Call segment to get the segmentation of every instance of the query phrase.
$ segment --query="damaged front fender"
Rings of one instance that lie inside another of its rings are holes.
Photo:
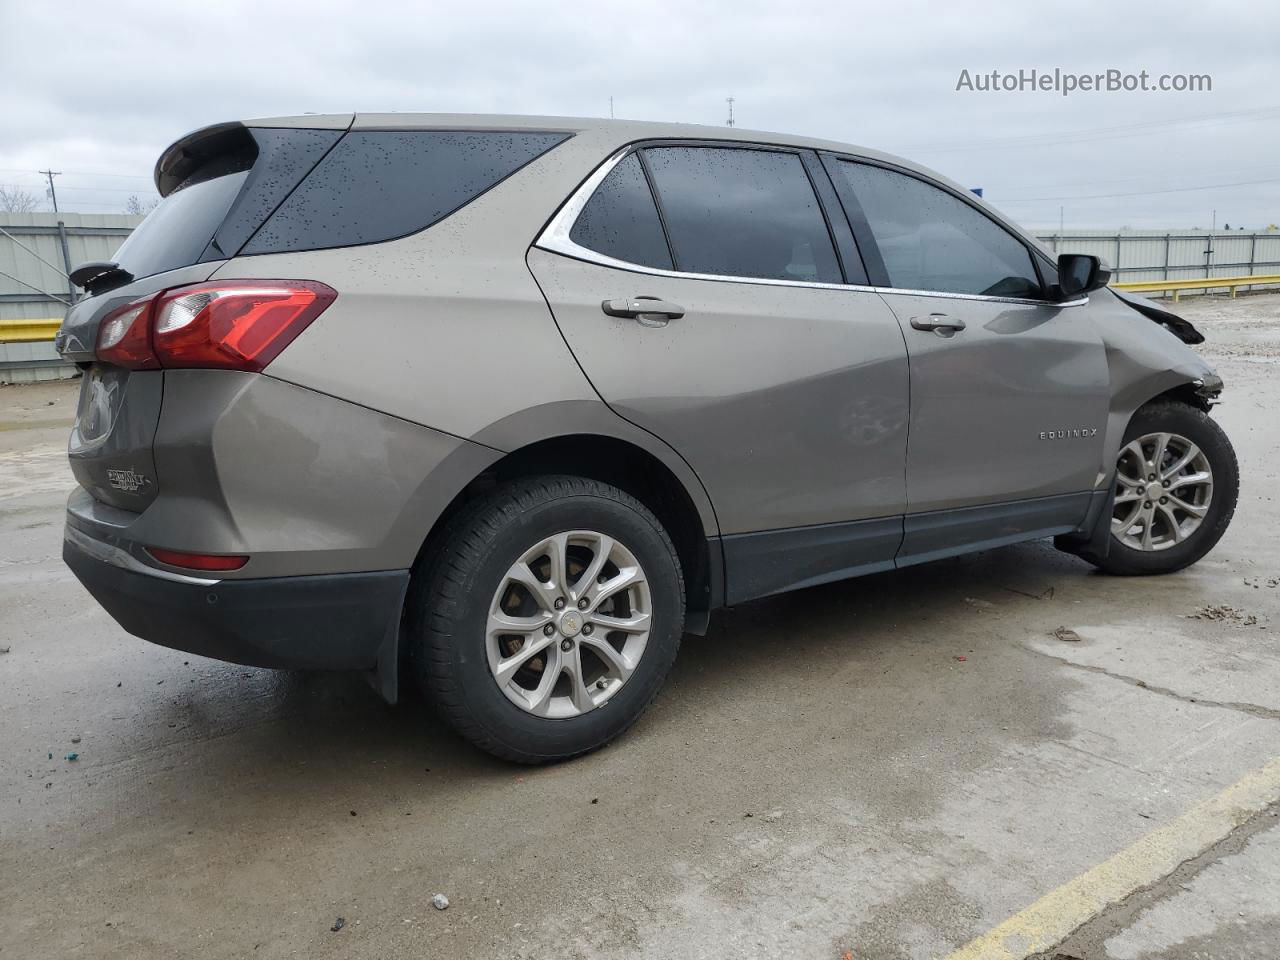
[[[1192,345],[1203,343],[1205,338],[1190,322],[1163,308],[1152,300],[1112,288],[1112,292],[1122,301],[1144,316],[1168,329],[1184,343]]]

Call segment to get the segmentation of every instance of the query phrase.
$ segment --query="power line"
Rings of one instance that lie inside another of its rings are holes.
[[[1219,169],[1208,171],[1182,171],[1178,173],[1151,173],[1131,177],[1109,178],[1093,178],[1081,181],[1053,181],[1049,183],[1032,183],[1019,185],[1024,189],[1041,189],[1083,187],[1099,188],[1120,186],[1132,183],[1140,183],[1147,184],[1171,177],[1182,179],[1206,176],[1226,176],[1250,178],[1273,172],[1274,166],[1227,171]]]
[[[65,171],[65,175],[79,176],[106,177],[151,180],[151,176],[136,174],[127,174],[96,172],[78,171],[73,170],[71,171]],[[0,172],[11,173],[25,173],[30,172],[25,168],[0,168]]]
[[[1266,179],[1202,185],[1198,186],[1145,191],[1089,195],[1055,196],[1028,198],[1006,198],[992,199],[995,203],[1032,202],[1040,202],[1070,200],[1105,199],[1187,192],[1280,182],[1280,177]]]
[[[142,194],[149,191],[133,188],[123,188],[119,187],[113,188],[104,187],[64,186],[64,193],[101,193],[108,192],[113,193],[136,194]],[[14,183],[5,183],[4,186],[19,188],[23,188],[24,184]]]
[[[1239,122],[1256,122],[1280,117],[1280,107],[1273,106],[1261,109],[1160,121],[1147,121],[1115,126],[1080,129],[1058,133],[1046,133],[948,143],[920,144],[901,148],[903,152],[958,152],[1000,147],[1038,146],[1059,143],[1079,143],[1144,135],[1151,130],[1180,126],[1208,126]]]

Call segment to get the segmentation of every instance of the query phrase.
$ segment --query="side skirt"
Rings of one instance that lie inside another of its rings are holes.
[[[725,600],[728,605],[787,591],[894,568],[894,556],[903,540],[903,517],[894,517],[731,535],[722,538],[726,572]]]
[[[1052,537],[1080,530],[1088,517],[1097,492],[1082,492],[988,505],[952,509],[907,515],[905,519],[903,545],[896,558],[896,566],[902,567],[1036,539]]]
[[[1108,502],[1108,491],[1098,490],[995,504],[848,522],[729,535],[720,539],[724,560],[724,605],[728,606],[797,589],[1037,539],[1082,537],[1089,543]]]

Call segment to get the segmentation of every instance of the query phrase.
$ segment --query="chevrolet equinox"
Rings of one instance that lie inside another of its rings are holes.
[[[1109,270],[1093,255],[1054,255],[970,191],[897,157],[845,144],[726,128],[537,117],[349,113],[216,124],[179,139],[156,162],[161,202],[108,262],[84,263],[72,275],[87,294],[69,309],[56,345],[84,374],[68,455],[78,485],[68,501],[63,557],[87,589],[127,632],[168,647],[264,668],[364,670],[388,701],[411,679],[457,731],[483,749],[521,763],[562,759],[600,747],[632,724],[660,690],[684,633],[704,633],[710,611],[780,592],[1043,537],[1112,574],[1162,574],[1193,564],[1220,539],[1236,507],[1238,471],[1231,443],[1208,414],[1222,382],[1190,346],[1203,336],[1160,305],[1108,288]]]

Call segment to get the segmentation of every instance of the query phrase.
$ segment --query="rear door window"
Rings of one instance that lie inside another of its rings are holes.
[[[570,240],[580,246],[621,261],[667,270],[673,269],[673,263],[654,200],[638,156],[632,153],[614,166],[589,199],[578,216],[570,233]]]
[[[816,195],[798,154],[762,149],[690,146],[655,146],[644,150],[667,229],[676,271],[751,278],[832,283],[843,282],[832,240]]]
[[[1019,298],[1037,298],[1042,289],[1027,247],[997,223],[957,197],[918,178],[871,165],[842,160],[837,165],[861,207],[884,262],[891,286],[902,289]]]
[[[567,138],[565,133],[489,131],[357,131],[346,134],[244,247],[243,254],[256,254],[328,248],[385,241],[415,233],[436,223]]]

